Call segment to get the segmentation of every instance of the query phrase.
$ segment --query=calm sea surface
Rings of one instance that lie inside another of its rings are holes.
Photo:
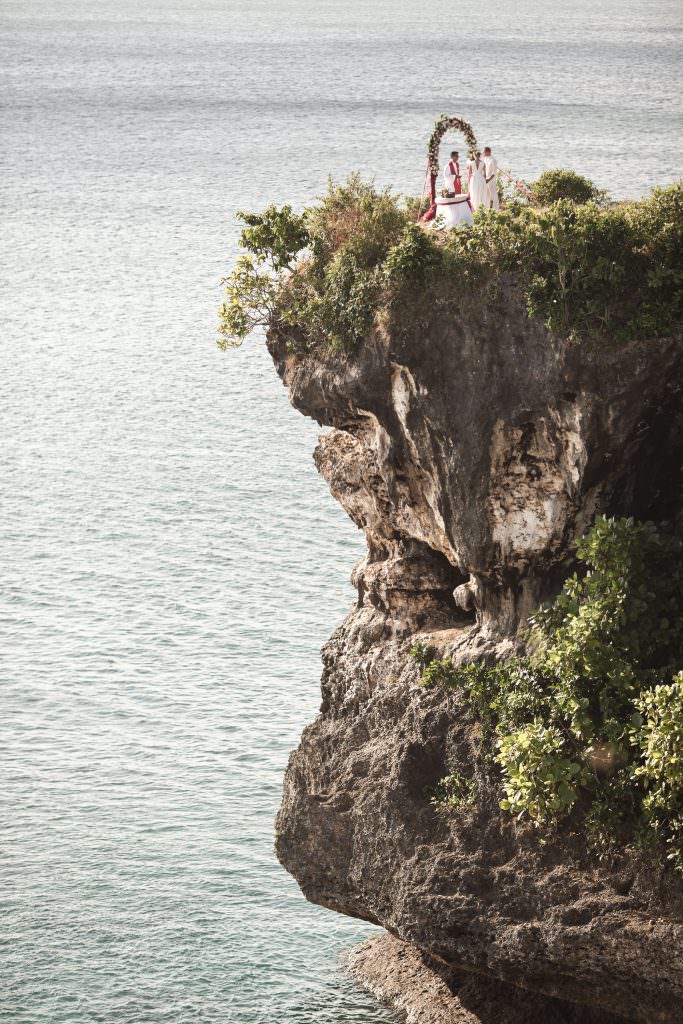
[[[158,1024],[368,1024],[388,1017],[337,973],[338,954],[370,931],[362,925],[308,905],[273,857],[272,830],[286,758],[318,706],[319,648],[353,601],[348,576],[364,545],[315,472],[310,456],[318,430],[291,410],[258,339],[225,356],[213,344],[220,278],[235,257],[236,211],[278,201],[299,205],[323,190],[329,173],[340,176],[355,168],[407,193],[421,190],[426,136],[440,111],[465,113],[505,166],[528,178],[548,166],[571,165],[619,195],[638,194],[681,173],[681,6],[678,0],[425,5],[414,0],[233,2],[3,0],[0,10],[0,258],[1,676],[0,757],[0,1018],[4,1024]]]

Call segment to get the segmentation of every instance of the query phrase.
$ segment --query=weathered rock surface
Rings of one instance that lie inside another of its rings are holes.
[[[490,978],[455,971],[407,943],[386,934],[366,941],[350,953],[344,963],[347,973],[381,1002],[397,1011],[406,1024],[619,1024],[623,1019],[610,1014],[569,1003],[537,996],[511,985],[494,981]]]
[[[599,350],[568,345],[530,322],[510,291],[484,310],[442,323],[437,316],[414,332],[377,333],[356,355],[323,362],[291,356],[284,337],[271,336],[269,347],[295,407],[334,429],[322,438],[314,458],[335,496],[366,534],[369,554],[353,572],[359,602],[323,650],[322,709],[289,762],[278,824],[277,854],[310,900],[376,923],[452,969],[634,1020],[672,1022],[683,1019],[683,898],[680,882],[644,866],[626,852],[614,865],[594,862],[570,826],[542,846],[534,829],[500,813],[496,789],[481,778],[478,808],[446,817],[431,808],[424,791],[450,770],[474,764],[478,725],[456,694],[423,690],[407,650],[423,635],[457,661],[510,654],[516,628],[539,601],[555,593],[572,565],[572,544],[599,512],[674,522],[683,508],[683,341],[680,337]]]

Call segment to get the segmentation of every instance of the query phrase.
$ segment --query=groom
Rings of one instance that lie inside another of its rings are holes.
[[[497,162],[492,155],[491,147],[486,146],[483,151],[484,170],[485,180],[485,197],[484,204],[485,208],[490,209],[498,210],[500,206],[498,191],[498,167]]]
[[[460,168],[458,151],[452,151],[450,155],[450,160],[444,169],[444,178],[446,190],[451,193],[458,195],[462,193],[462,178]]]

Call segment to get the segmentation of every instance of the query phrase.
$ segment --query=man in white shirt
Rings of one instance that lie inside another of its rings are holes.
[[[446,190],[451,193],[458,195],[462,194],[462,178],[460,168],[458,151],[452,151],[450,155],[450,161],[445,167],[443,172]]]
[[[487,146],[483,151],[484,170],[486,186],[484,207],[488,209],[498,210],[500,207],[498,191],[498,167],[497,162],[492,155],[491,148]]]

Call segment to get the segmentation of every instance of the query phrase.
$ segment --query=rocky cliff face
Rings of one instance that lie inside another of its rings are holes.
[[[444,817],[431,808],[424,790],[451,769],[473,763],[478,726],[459,695],[422,689],[407,650],[420,636],[461,663],[486,655],[503,657],[514,648],[516,628],[539,602],[555,593],[572,566],[572,545],[599,512],[673,522],[683,509],[683,341],[680,337],[610,348],[563,343],[527,319],[511,289],[484,309],[464,309],[459,319],[431,320],[409,331],[379,331],[354,356],[322,361],[289,354],[286,336],[270,335],[270,350],[295,408],[333,429],[322,437],[314,457],[333,494],[367,535],[368,555],[354,570],[357,604],[323,650],[322,713],[306,731],[288,767],[278,824],[277,854],[311,901],[380,924],[440,963],[553,998],[642,1021],[677,1022],[683,1013],[683,894],[671,876],[655,877],[627,854],[610,866],[590,860],[581,837],[566,830],[542,846],[534,829],[499,812],[496,793],[485,791],[475,810]]]

